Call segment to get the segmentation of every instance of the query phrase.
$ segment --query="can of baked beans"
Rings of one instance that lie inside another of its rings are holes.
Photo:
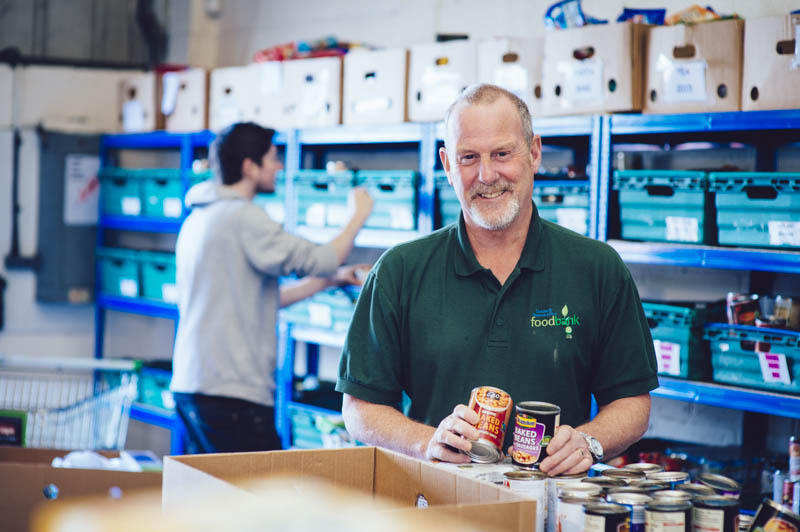
[[[546,473],[538,471],[515,471],[504,472],[504,486],[519,494],[524,497],[532,499],[536,501],[536,530],[548,531],[548,495],[547,490],[548,482]]]
[[[537,468],[540,462],[547,456],[546,449],[560,422],[560,407],[550,403],[531,401],[526,401],[517,404],[513,437],[512,464],[516,467],[522,469],[532,469]]]
[[[689,532],[691,528],[691,520],[692,504],[687,501],[677,501],[655,500],[645,505],[645,528],[646,532],[660,532],[664,531],[677,532]]]
[[[472,449],[466,453],[474,462],[483,463],[490,463],[497,462],[502,455],[502,449],[513,403],[509,394],[499,388],[488,386],[481,386],[473,389],[470,396],[469,407],[479,415],[479,420],[476,426],[480,433],[479,439],[472,442]]]
[[[693,495],[687,491],[673,490],[663,490],[661,491],[656,491],[651,493],[651,496],[657,501],[680,502],[691,502],[693,499]]]
[[[739,501],[731,497],[713,495],[715,496],[702,496],[694,498],[692,514],[692,530],[698,532],[738,532],[739,510]]]
[[[625,466],[621,469],[642,471],[647,476],[656,473],[664,471],[664,467],[659,464],[651,463],[640,462],[638,463],[632,463]]]
[[[764,499],[756,513],[751,526],[751,530],[757,530],[781,532],[791,532],[800,531],[800,515],[777,503],[769,499]]]
[[[678,486],[687,482],[689,478],[689,474],[687,472],[677,471],[663,471],[665,472],[654,473],[647,477],[649,478],[670,484],[670,489],[676,489]]]
[[[584,504],[596,502],[602,502],[602,498],[595,496],[586,497],[582,496],[575,496],[568,493],[565,493],[558,497],[558,504],[556,528],[557,532],[583,532],[585,523]]]
[[[714,490],[708,486],[701,484],[692,482],[691,484],[687,482],[676,486],[674,489],[678,491],[683,491],[687,492],[691,494],[693,498],[700,496],[712,496],[716,494]]]
[[[642,480],[646,478],[644,472],[623,468],[611,468],[602,470],[602,475],[607,477],[620,479],[628,483],[637,480]]]
[[[584,531],[589,532],[619,532],[630,529],[630,515],[627,508],[620,505],[609,503],[596,503],[592,502],[585,505],[584,510],[585,516]]]
[[[630,532],[644,532],[645,528],[645,505],[653,501],[653,498],[646,494],[640,493],[622,492],[620,493],[609,493],[607,497],[608,502],[619,504],[628,508],[631,516],[630,525]]]

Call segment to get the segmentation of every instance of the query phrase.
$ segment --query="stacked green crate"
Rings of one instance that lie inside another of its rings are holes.
[[[461,210],[461,207],[457,196],[453,188],[449,183],[445,171],[436,171],[435,176],[436,200],[436,208],[435,213],[436,227],[443,227],[452,223],[458,222]]]
[[[713,379],[717,382],[781,392],[800,393],[800,332],[756,328],[751,326],[734,326],[718,324],[707,324],[703,337],[710,342]]]
[[[788,248],[800,248],[800,173],[717,172],[712,172],[709,176],[710,188],[716,195],[717,222],[720,244],[765,247]]]
[[[648,170],[616,170],[613,179],[613,188],[619,191],[619,198],[622,239],[665,242],[712,243],[714,238],[712,204],[709,199],[707,173],[698,171]]]
[[[286,200],[285,191],[286,187],[285,182],[286,178],[285,171],[281,170],[276,174],[275,183],[275,190],[271,193],[260,193],[255,196],[254,202],[265,210],[270,218],[274,221],[282,225],[285,221],[285,206]]]
[[[419,179],[418,172],[411,170],[373,170],[357,172],[355,179],[357,185],[365,187],[374,201],[374,207],[372,213],[365,223],[365,227],[381,229],[412,230],[417,229],[417,194]]]
[[[541,217],[585,236],[589,235],[589,183],[585,181],[579,182],[548,182],[544,180],[534,181],[533,198]]]
[[[352,318],[355,304],[353,295],[341,288],[330,288],[317,293],[305,300],[294,304],[282,310],[282,316],[284,320],[299,325],[317,327],[339,332],[346,331]]]
[[[350,171],[345,171],[330,173],[324,170],[299,170],[292,174],[297,211],[297,224],[318,227],[339,227],[345,225],[348,220],[347,200],[349,192],[353,188],[354,172]]]
[[[141,371],[139,377],[139,388],[137,401],[146,405],[153,406],[169,410],[173,410],[175,407],[174,399],[169,389],[171,378],[171,372],[165,370],[145,367]]]
[[[705,309],[647,302],[643,302],[644,311],[650,325],[656,353],[659,374],[695,380],[705,379],[709,373],[709,358],[707,349],[702,339],[706,313]]]
[[[176,269],[174,253],[146,251],[139,251],[139,258],[142,280],[142,296],[148,298],[155,299],[170,303],[177,303],[178,297],[176,282]]]
[[[101,279],[100,289],[104,294],[130,297],[136,297],[140,296],[139,266],[138,262],[139,256],[137,251],[128,249],[100,247],[96,251],[96,258],[99,264],[99,272]]]
[[[135,170],[110,167],[103,167],[97,175],[100,182],[100,197],[101,213],[108,215],[139,216],[143,214],[142,198],[144,193],[141,175]]]
[[[143,196],[144,200],[143,215],[154,217],[179,218],[183,215],[183,200],[184,194],[181,171],[177,169],[140,169],[135,171],[143,182]]]
[[[316,428],[316,418],[313,412],[304,408],[290,405],[289,412],[292,434],[292,446],[297,448],[308,449],[323,447],[322,433]]]

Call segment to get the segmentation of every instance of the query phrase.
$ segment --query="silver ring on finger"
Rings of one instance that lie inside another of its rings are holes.
[[[581,456],[581,460],[582,459],[588,458],[587,457],[585,453],[585,450],[583,448],[579,448],[581,449],[578,449]]]

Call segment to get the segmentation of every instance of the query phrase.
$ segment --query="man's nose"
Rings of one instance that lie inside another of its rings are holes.
[[[497,174],[494,163],[490,157],[481,157],[479,173],[478,177],[481,182],[486,183],[492,183],[497,180]]]

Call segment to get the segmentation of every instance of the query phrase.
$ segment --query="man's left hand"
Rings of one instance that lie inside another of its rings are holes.
[[[540,470],[551,476],[562,474],[571,474],[585,472],[593,465],[593,458],[587,442],[580,432],[568,425],[560,425],[556,430],[554,436],[546,448],[548,456],[540,463]]]

